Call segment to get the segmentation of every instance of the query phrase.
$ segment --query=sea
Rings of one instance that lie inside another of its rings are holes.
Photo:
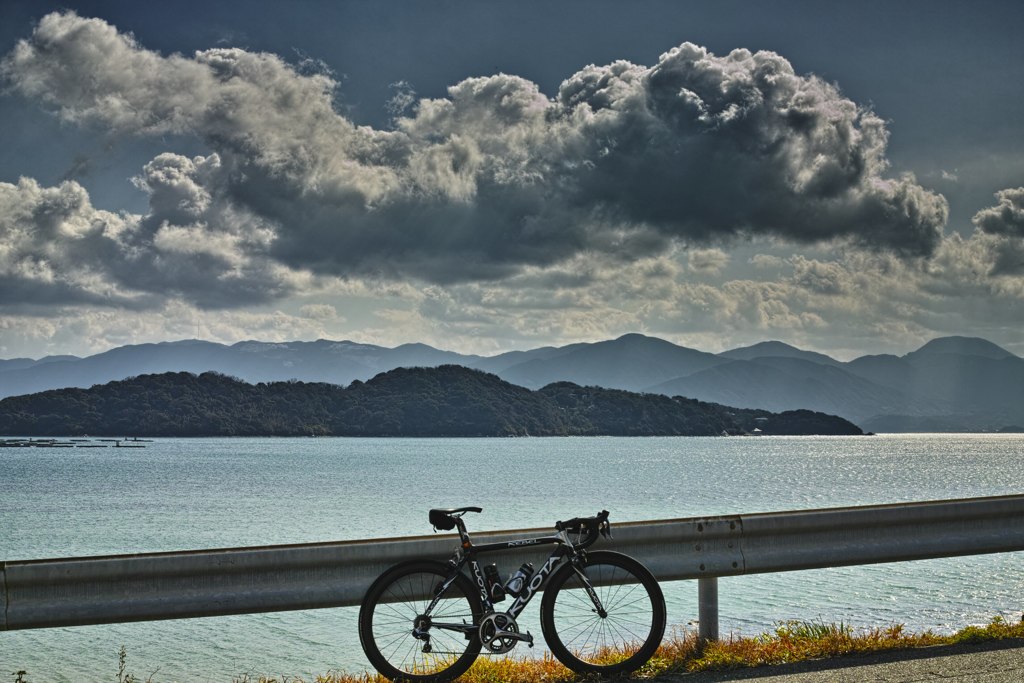
[[[763,512],[1024,493],[1024,434],[914,434],[841,437],[410,439],[297,438],[157,439],[143,448],[0,449],[0,561],[375,538],[430,533],[426,512],[431,507],[477,505],[485,510],[469,519],[471,531],[550,526],[556,520],[610,510],[612,522]],[[355,607],[198,619],[0,632],[0,679],[24,669],[27,681],[82,682],[117,680],[120,650],[125,652],[124,672],[154,683],[252,680],[261,675],[310,681],[332,671],[363,672],[369,668],[359,646]],[[841,623],[860,628],[904,623],[909,629],[948,632],[994,618],[1020,619],[1024,605],[1024,556],[1008,554],[722,578],[719,582],[721,633],[755,635],[792,619]],[[696,583],[681,581],[664,583],[671,630],[693,629],[697,614]],[[539,601],[527,607],[527,619],[535,619]],[[541,640],[538,627],[526,625]]]

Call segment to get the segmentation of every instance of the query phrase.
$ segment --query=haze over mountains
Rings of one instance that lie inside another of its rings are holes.
[[[211,369],[252,383],[293,379],[346,385],[398,367],[433,367],[453,363],[494,373],[506,381],[535,390],[557,381],[686,397],[744,408],[758,408],[776,412],[805,409],[840,415],[871,431],[938,431],[993,430],[1024,425],[1024,359],[986,340],[966,337],[941,337],[904,356],[884,355],[866,356],[847,362],[773,341],[714,354],[684,347],[656,338],[631,333],[614,340],[512,352],[490,357],[458,354],[421,344],[408,344],[393,348],[343,341],[271,343],[245,341],[230,346],[198,340],[126,346],[84,358],[61,356],[33,359],[0,360],[0,398],[63,387],[86,387],[136,375],[174,371],[203,372]]]

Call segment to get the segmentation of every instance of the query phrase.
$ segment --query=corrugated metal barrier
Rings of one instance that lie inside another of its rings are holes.
[[[98,557],[2,562],[0,568],[0,630],[22,629],[358,605],[373,579],[394,563],[415,557],[448,558],[458,543],[454,534],[403,538]],[[619,550],[642,560],[661,581],[699,579],[700,636],[717,639],[717,577],[1024,550],[1024,495],[622,523],[613,523],[614,539],[600,539],[595,547]],[[542,562],[551,548],[498,553],[495,560],[505,567],[524,561]],[[550,528],[472,534],[475,542],[483,543],[552,533]]]

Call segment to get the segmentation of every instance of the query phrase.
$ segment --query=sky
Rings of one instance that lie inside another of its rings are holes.
[[[635,331],[712,352],[776,339],[846,360],[869,353],[907,353],[936,336],[981,336],[1024,356],[1024,4],[1017,2],[600,2],[397,2],[0,2],[0,358],[95,353],[126,344],[197,338],[220,342],[342,339],[392,346],[412,342],[479,354],[607,339]]]

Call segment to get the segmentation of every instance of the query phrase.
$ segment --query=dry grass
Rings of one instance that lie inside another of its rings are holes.
[[[906,633],[901,625],[857,631],[845,625],[801,622],[788,622],[778,626],[774,632],[753,638],[734,638],[708,644],[700,654],[684,663],[686,670],[693,671],[783,664],[839,656],[943,644],[948,642],[946,638],[927,632],[920,634]]]
[[[637,679],[651,679],[663,674],[678,672],[708,671],[788,664],[811,659],[938,645],[1018,638],[1024,639],[1024,616],[1021,622],[1008,622],[997,616],[988,625],[968,627],[949,636],[941,636],[929,631],[922,633],[907,633],[900,624],[884,628],[856,629],[846,625],[809,622],[787,622],[776,626],[774,631],[752,638],[731,637],[701,647],[694,633],[678,631],[669,635],[644,667],[633,676]],[[586,679],[565,669],[548,653],[543,658],[481,656],[465,676],[459,680],[463,683],[569,683]],[[386,680],[376,675],[332,674],[317,677],[313,683],[382,683]],[[251,683],[289,683],[273,679],[261,679]],[[290,683],[302,683],[293,679]]]
[[[938,635],[932,632],[908,633],[901,624],[882,628],[855,629],[847,625],[817,622],[791,621],[777,625],[773,632],[750,638],[731,636],[727,639],[701,645],[693,632],[675,632],[669,635],[654,656],[633,678],[649,679],[665,673],[688,671],[702,671],[784,664],[816,659],[929,646],[1019,638],[1024,640],[1024,618],[1019,622],[1008,622],[997,616],[986,626],[969,626],[951,635]],[[538,659],[510,657],[495,658],[481,657],[461,679],[461,683],[569,683],[586,679],[569,671],[548,654]],[[332,674],[316,678],[314,683],[383,683],[385,679],[374,675]],[[286,683],[263,678],[259,683]]]
[[[1024,638],[1024,615],[1020,621],[1007,621],[997,616],[986,626],[969,626],[951,635],[938,635],[930,631],[915,634],[906,632],[901,624],[882,628],[855,629],[845,624],[793,621],[778,624],[772,632],[753,637],[730,636],[727,640],[700,644],[694,632],[676,631],[668,635],[651,660],[632,676],[636,679],[650,679],[666,673],[703,671],[775,665],[825,658],[929,646]],[[568,670],[549,654],[538,657],[480,657],[470,670],[460,679],[460,683],[573,683],[587,679]],[[386,679],[376,674],[350,674],[342,672],[327,672],[309,683],[385,683]],[[232,683],[306,683],[303,678],[254,676],[235,677]],[[125,672],[126,653],[122,647],[119,658],[118,682],[133,683],[139,679]],[[16,683],[31,683],[23,670],[12,675]]]

